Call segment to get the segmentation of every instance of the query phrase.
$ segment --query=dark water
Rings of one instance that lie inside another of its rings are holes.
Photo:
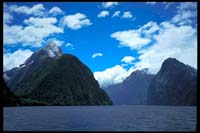
[[[196,131],[196,106],[191,107],[187,106],[59,106],[50,106],[48,107],[10,107],[4,108],[3,121],[3,125],[4,131]]]

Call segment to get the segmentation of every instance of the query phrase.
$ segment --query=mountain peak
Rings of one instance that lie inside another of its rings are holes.
[[[145,68],[141,69],[139,71],[139,69],[132,72],[130,76],[136,75],[140,74],[138,75],[145,74],[149,74],[149,69],[148,68]]]
[[[159,71],[156,75],[151,84],[148,90],[148,100],[149,104],[158,105],[196,105],[196,84],[197,72],[195,69],[188,65],[186,65],[178,60],[174,58],[167,58],[163,63]]]
[[[185,64],[179,61],[175,58],[172,58],[170,57],[166,59],[163,63],[161,67],[161,69],[167,69],[165,68],[170,69],[180,68],[186,66]]]
[[[171,63],[180,62],[175,58],[170,57],[166,59],[163,63]]]
[[[36,51],[26,60],[24,64],[30,64],[36,62],[41,59],[45,57],[57,58],[63,55],[63,53],[61,49],[56,43],[54,40],[50,40],[49,42],[48,40],[46,47],[43,48],[38,50],[39,51]]]
[[[50,48],[59,47],[56,43],[55,41],[51,40],[49,42],[48,40],[46,47],[45,48],[49,49]]]
[[[57,45],[55,41],[51,40],[47,43],[47,44],[45,48],[44,47],[45,52],[46,50],[48,54],[50,57],[59,57],[63,55],[61,48]]]

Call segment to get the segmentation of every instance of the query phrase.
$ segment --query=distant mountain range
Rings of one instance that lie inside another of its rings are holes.
[[[112,100],[114,105],[142,105],[146,105],[147,101],[147,91],[149,86],[151,82],[154,77],[154,75],[150,74],[146,71],[149,71],[146,69],[142,69],[144,70],[137,70],[135,71],[121,83],[110,86],[104,89],[108,93]]]
[[[197,70],[189,66],[182,63],[174,58],[169,58],[164,61],[160,70],[156,75],[148,74],[148,72],[144,70],[136,70],[128,77],[122,83],[113,85],[104,89],[109,95],[115,105],[196,105],[196,92],[197,88],[196,84],[197,76]]]
[[[6,83],[4,85],[4,106],[25,105],[112,105],[112,101],[116,105],[196,105],[197,75],[197,70],[173,58],[169,58],[164,61],[159,72],[155,75],[149,73],[147,69],[137,70],[135,71],[121,83],[106,87],[104,90],[100,88],[92,73],[89,68],[85,65],[76,57],[70,54],[63,54],[62,49],[52,41],[47,44],[45,48],[40,49],[32,54],[24,63],[17,67],[5,72],[3,76]]]
[[[72,55],[68,54],[63,54],[61,50],[52,40],[46,47],[35,52],[26,60],[24,64],[20,65],[20,67],[14,68],[10,71],[4,72],[4,78],[8,86],[16,96],[29,101],[35,101],[45,103],[48,105],[111,105],[112,102],[104,90],[100,88],[98,82],[94,78],[92,73],[87,66],[82,63],[79,59]]]

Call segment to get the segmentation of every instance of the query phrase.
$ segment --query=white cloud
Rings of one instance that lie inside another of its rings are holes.
[[[122,18],[132,18],[133,17],[131,13],[132,12],[126,11],[128,12],[124,12]]]
[[[111,33],[111,37],[116,39],[117,40],[118,40],[121,45],[119,46],[129,47],[131,50],[136,49],[140,49],[144,46],[148,44],[151,40],[147,38],[141,37],[140,32],[136,30],[128,30],[126,31],[119,31],[112,34]]]
[[[101,87],[105,87],[119,83],[123,82],[130,74],[136,70],[140,70],[142,69],[138,69],[133,66],[128,69],[127,69],[123,67],[127,66],[127,64],[124,64],[120,65],[116,65],[112,67],[106,69],[102,71],[98,71],[94,72],[94,76],[96,80],[97,80]]]
[[[120,65],[116,65],[116,66],[109,68],[105,69],[104,71],[100,71],[94,72],[94,76],[95,78],[99,83],[101,87],[105,87],[111,85],[123,82],[123,81],[129,74],[129,72],[121,66]]]
[[[104,55],[101,53],[94,53],[92,56],[92,58],[95,58],[99,56],[99,57]]]
[[[146,2],[146,4],[153,5],[154,5],[158,2]]]
[[[43,5],[44,4],[37,4],[32,7],[24,6],[11,5],[9,8],[10,8],[10,11],[18,13],[26,14],[27,15],[42,16],[45,14],[45,9]]]
[[[180,25],[187,24],[191,24],[192,22],[189,18],[195,17],[196,15],[194,12],[190,11],[185,11],[181,12],[180,14],[178,14],[172,18],[172,22],[175,23],[181,22],[179,23]]]
[[[111,16],[114,17],[118,17],[120,13],[120,11],[115,11],[115,13]]]
[[[64,19],[63,24],[67,26],[69,28],[73,30],[77,30],[85,26],[89,26],[92,25],[92,24],[85,14],[77,13],[73,15],[64,16]]]
[[[173,24],[169,22],[164,22],[160,24],[160,29],[159,33],[153,36],[153,39],[155,39],[155,43],[151,46],[146,49],[145,49],[139,51],[140,56],[139,57],[140,61],[135,63],[135,68],[140,69],[145,68],[149,68],[150,72],[155,73],[160,69],[162,63],[166,58],[171,57],[175,58],[179,60],[184,63],[188,64],[196,68],[197,68],[197,40],[196,29],[195,29],[190,26],[176,26]]]
[[[146,35],[144,36],[150,38],[152,36],[153,36],[154,33],[160,29],[159,25],[156,24],[158,23],[151,21],[148,22],[148,23],[141,27],[136,31],[138,31],[142,34]]]
[[[20,39],[22,35],[21,32],[23,31],[23,27],[21,26],[16,25],[10,26],[9,26],[6,24],[4,24],[3,29],[4,29],[3,32],[3,43],[6,44],[16,44],[20,42],[21,42]]]
[[[65,47],[70,47],[71,49],[75,49],[74,48],[73,44],[68,42],[68,43],[65,44]]]
[[[197,7],[197,2],[182,2],[181,1],[180,6],[176,7],[180,10],[184,10],[191,9],[196,9]]]
[[[3,65],[4,71],[10,70],[11,69],[15,67],[17,67],[22,64],[23,64],[25,60],[29,57],[30,57],[33,52],[29,50],[25,50],[19,49],[13,53],[4,53],[3,58]]]
[[[179,26],[174,24],[171,22],[167,21],[163,22],[158,25],[156,22],[150,21],[138,29],[123,31],[116,32],[111,35],[112,38],[114,38],[119,41],[122,46],[131,47],[129,48],[138,50],[139,56],[139,61],[134,63],[134,69],[138,69],[149,68],[150,72],[152,73],[156,73],[160,68],[162,63],[166,58],[171,57],[175,58],[179,60],[184,63],[188,64],[196,68],[197,68],[197,29],[196,29],[189,25],[183,25]],[[146,43],[140,44],[142,41],[137,41],[141,39],[141,35],[143,35],[147,41]],[[143,46],[149,43],[149,42],[153,42],[150,46],[146,47],[141,47]]]
[[[28,25],[32,25],[36,27],[44,27],[45,25],[54,24],[57,22],[57,19],[53,17],[45,18],[38,18],[30,17],[29,19],[25,19],[24,22],[24,23]]]
[[[102,18],[108,16],[109,16],[109,12],[107,11],[101,11],[97,16],[98,18]]]
[[[136,59],[132,56],[126,56],[122,58],[121,61],[122,62],[124,62],[128,64],[133,64],[133,61]]]
[[[58,7],[54,7],[49,10],[49,14],[51,14],[55,16],[57,15],[64,14],[64,12]]]
[[[13,20],[13,16],[9,13],[8,12],[4,12],[3,15],[3,20],[4,24],[12,23],[10,22]]]
[[[34,18],[32,17],[28,19],[23,20],[25,21],[23,22],[29,26],[27,26],[23,27],[19,25],[15,25],[9,26],[5,24],[3,28],[4,28],[3,34],[4,36],[3,41],[5,45],[14,45],[20,43],[24,46],[40,47],[44,41],[44,37],[45,38],[53,34],[62,33],[63,33],[63,30],[60,28],[54,25],[57,21],[57,19],[55,18]]]
[[[65,48],[66,47],[74,46],[72,44],[68,42],[69,43],[65,44]]]
[[[139,54],[139,62],[134,62],[134,66],[133,66],[127,70],[121,66],[126,66],[126,64],[119,65],[113,66],[115,67],[108,68],[103,71],[95,72],[94,74],[100,85],[103,87],[111,85],[122,82],[132,72],[139,69],[140,70],[144,68],[149,68],[149,72],[154,74],[158,72],[164,60],[170,57],[175,58],[184,63],[192,66],[197,69],[197,29],[186,23],[182,25],[172,22],[174,21],[169,21],[161,22],[159,25],[155,22],[151,21],[137,29],[121,31],[116,32],[110,35],[112,37],[119,41],[122,46],[130,47],[132,49],[136,49]],[[196,13],[195,6],[190,4],[181,5],[176,16],[179,15],[183,15],[179,18],[182,20],[178,22],[179,23],[184,21],[181,21],[186,18],[191,21],[191,18],[195,18],[196,14],[193,16],[190,14],[188,15],[182,12],[190,11]],[[141,47],[148,44],[149,42],[153,42],[150,46],[146,47]],[[147,39],[145,42],[143,39]],[[143,41],[140,40],[142,37]]]
[[[177,9],[177,15],[174,16],[171,21],[176,24],[182,25],[191,24],[192,22],[192,20],[190,19],[196,18],[197,14],[197,3],[195,2],[181,2],[179,6],[177,7],[178,11]]]
[[[110,8],[115,6],[118,5],[118,2],[103,2],[102,5],[103,8]]]

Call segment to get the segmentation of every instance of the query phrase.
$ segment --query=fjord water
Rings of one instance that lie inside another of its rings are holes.
[[[3,112],[3,127],[4,131],[196,131],[196,106],[158,106],[124,105],[119,106],[55,106],[19,107],[4,107]]]

